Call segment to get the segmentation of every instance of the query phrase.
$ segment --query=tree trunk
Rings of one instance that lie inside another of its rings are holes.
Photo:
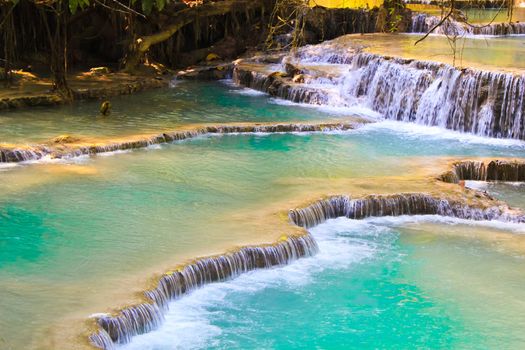
[[[224,15],[233,11],[237,12],[251,8],[260,7],[264,5],[262,0],[226,0],[218,2],[206,3],[202,5],[189,8],[179,11],[172,18],[172,23],[163,30],[157,33],[148,36],[144,36],[137,39],[132,46],[126,58],[125,66],[125,70],[132,73],[143,60],[145,54],[151,46],[167,40],[179,31],[183,27],[191,23],[196,21],[200,18],[205,18],[215,16]]]
[[[15,30],[13,18],[13,10],[16,5],[14,4],[9,7],[9,8],[2,12],[3,16],[3,20],[0,24],[0,28],[3,32],[4,56],[4,74],[3,79],[5,79],[5,86],[8,87],[11,85],[12,81],[11,67],[11,63],[15,58],[15,47],[16,43],[15,34]]]
[[[50,67],[53,77],[53,89],[62,95],[66,100],[73,100],[73,92],[70,88],[67,81],[67,42],[68,38],[67,34],[68,28],[68,10],[65,2],[61,1],[57,3],[53,9],[54,26],[51,27],[48,20],[48,16],[45,10],[41,8],[41,12],[45,28],[48,37],[50,50]]]

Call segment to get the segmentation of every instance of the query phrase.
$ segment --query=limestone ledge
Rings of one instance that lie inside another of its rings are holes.
[[[85,140],[67,135],[62,135],[45,144],[35,145],[22,145],[0,144],[0,163],[13,163],[41,159],[45,157],[54,158],[69,158],[84,155],[92,155],[100,153],[142,148],[157,144],[167,143],[209,134],[263,133],[312,132],[341,131],[354,129],[366,121],[356,118],[349,118],[345,121],[314,123],[281,123],[277,124],[261,123],[238,123],[215,125],[205,125],[187,126],[179,129],[152,135],[137,135],[118,139],[97,141]]]
[[[81,87],[77,88],[73,87],[73,98],[76,100],[88,100],[104,98],[121,95],[127,95],[150,89],[168,86],[169,80],[165,78],[154,78],[138,77],[133,81],[128,81],[115,83],[107,82],[101,82],[97,85],[106,85],[102,87]],[[56,93],[49,92],[35,93],[28,92],[26,95],[23,91],[11,97],[5,97],[0,99],[0,110],[23,108],[41,106],[53,106],[63,104],[67,102],[62,96]]]

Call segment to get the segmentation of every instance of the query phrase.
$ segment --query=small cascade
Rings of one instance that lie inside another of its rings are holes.
[[[486,164],[481,161],[463,161],[455,163],[452,170],[440,176],[440,179],[445,182],[457,183],[461,180],[486,181],[505,181],[520,182],[525,181],[525,162],[495,160]]]
[[[453,36],[484,35],[489,36],[520,35],[525,33],[525,23],[517,22],[511,22],[493,23],[485,25],[468,25],[464,23],[453,20],[447,20],[433,31],[433,34],[439,34]],[[423,13],[412,14],[411,25],[408,32],[415,33],[426,33],[441,22],[441,17],[433,16]]]
[[[0,163],[7,163],[20,162],[30,160],[34,160],[42,158],[49,154],[51,151],[47,147],[25,148],[18,148],[0,147]]]
[[[303,48],[292,59],[305,66],[304,70],[310,77],[301,84],[293,83],[290,78],[275,75],[267,75],[237,66],[234,71],[234,78],[237,83],[267,92],[272,95],[297,102],[344,107],[363,106],[381,114],[385,119],[416,123],[431,126],[437,126],[462,132],[497,138],[525,139],[525,75],[469,69],[460,69],[441,63],[389,57],[352,50],[336,41]],[[346,65],[346,70],[340,70],[338,74],[328,75],[312,71],[320,64]],[[309,64],[313,65],[309,72]]]
[[[525,222],[525,215],[513,213],[505,206],[476,207],[469,205],[465,202],[435,197],[420,193],[409,193],[405,194],[383,195],[370,195],[366,197],[352,200],[349,196],[338,196],[319,201],[305,208],[290,210],[289,217],[292,222],[299,226],[307,228],[315,226],[331,218],[344,217],[355,219],[363,219],[369,217],[412,215],[439,215],[471,220],[497,220],[517,222]]]
[[[281,240],[277,244],[257,247],[245,247],[235,252],[219,256],[200,259],[176,271],[165,274],[160,280],[156,288],[145,292],[145,296],[150,302],[141,304],[124,309],[116,316],[103,316],[98,318],[97,322],[101,329],[97,333],[90,335],[90,340],[93,345],[103,349],[112,349],[115,345],[129,342],[133,336],[148,332],[158,327],[163,320],[164,313],[168,310],[169,302],[178,298],[206,284],[231,279],[245,272],[257,269],[269,268],[287,264],[299,258],[311,256],[317,253],[318,249],[317,244],[311,235],[306,233],[300,236],[291,236]]]
[[[133,336],[148,332],[156,328],[162,323],[165,313],[169,308],[169,302],[177,299],[206,284],[228,280],[249,271],[285,265],[300,258],[315,255],[319,250],[314,238],[308,232],[301,235],[282,238],[275,244],[262,246],[244,247],[237,251],[218,256],[199,259],[177,270],[165,274],[154,289],[143,292],[147,302],[126,308],[114,315],[106,315],[96,318],[100,330],[89,337],[91,343],[98,348],[113,349],[117,345],[129,342]],[[519,211],[513,210],[502,203],[481,195],[467,202],[465,198],[439,198],[423,193],[405,193],[386,195],[371,195],[361,198],[352,199],[348,196],[336,196],[317,201],[305,208],[289,210],[289,218],[292,223],[300,227],[309,228],[319,224],[331,218],[344,217],[355,219],[362,219],[374,216],[425,215],[438,215],[473,220],[497,220],[513,222],[525,222],[525,215]]]
[[[177,131],[169,132],[130,141],[112,142],[103,145],[98,144],[90,146],[59,145],[54,147],[44,145],[28,146],[24,148],[14,147],[0,147],[0,163],[10,163],[37,160],[47,157],[54,158],[70,158],[85,155],[92,155],[100,153],[128,150],[143,148],[153,145],[166,143],[194,138],[198,136],[214,134],[284,133],[299,132],[317,132],[340,131],[349,130],[355,128],[356,124],[345,122],[339,123],[299,124],[273,124],[261,125],[257,124],[204,126],[204,127],[186,131]]]
[[[315,88],[311,88],[307,85],[302,85],[300,88],[289,81],[283,79],[277,74],[268,74],[248,69],[244,69],[236,67],[233,72],[233,79],[236,84],[242,85],[252,89],[265,92],[273,96],[279,97],[297,103],[305,103],[317,105],[327,104],[329,98],[328,95],[321,90]]]

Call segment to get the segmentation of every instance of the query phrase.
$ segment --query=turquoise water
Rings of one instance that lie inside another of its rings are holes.
[[[525,210],[525,184],[521,183],[492,182],[486,182],[468,181],[468,186],[473,188],[485,191],[496,198],[497,198],[506,202],[510,205]]]
[[[69,348],[84,328],[83,323],[91,314],[108,311],[135,301],[134,296],[144,289],[151,277],[198,256],[217,254],[242,244],[273,241],[284,232],[274,226],[276,213],[325,194],[358,193],[422,189],[422,179],[412,181],[412,176],[442,163],[444,156],[525,157],[525,145],[518,141],[491,140],[429,128],[386,122],[343,133],[315,134],[234,135],[201,138],[130,152],[5,168],[0,173],[0,344],[8,348]],[[192,330],[192,343],[208,346],[245,348],[257,343],[272,347],[265,339],[275,338],[275,347],[284,347],[302,332],[306,340],[330,347],[338,341],[333,334],[356,336],[343,341],[362,341],[399,325],[400,333],[370,342],[380,347],[380,340],[396,346],[409,331],[405,326],[423,324],[436,329],[427,339],[432,344],[439,334],[457,326],[469,303],[461,299],[456,313],[447,314],[451,306],[445,301],[421,297],[431,290],[420,279],[410,280],[410,273],[418,274],[419,265],[403,262],[412,254],[424,251],[420,245],[407,246],[399,229],[383,228],[366,228],[355,231],[325,234],[329,249],[317,257],[282,269],[266,271],[271,282],[274,273],[284,273],[268,287],[256,274],[245,276],[251,289],[241,289],[231,297],[234,303],[215,306],[214,319],[206,322],[213,329]],[[277,118],[307,110],[308,118],[319,117],[321,111],[272,103],[264,96],[233,95],[247,114]],[[210,118],[223,118],[218,96],[229,96],[231,88],[217,85],[209,100],[219,105],[217,115],[210,109]],[[418,296],[417,302],[401,312],[395,308],[402,292]],[[508,261],[488,251],[484,258],[496,267],[506,271]],[[308,316],[299,318],[309,336],[298,326],[288,328],[284,321],[292,321],[299,311]],[[338,313],[322,316],[321,309],[331,309],[323,302],[332,297]],[[170,329],[170,319],[160,331],[175,334],[181,328],[178,320]],[[157,348],[162,349],[179,340],[159,336]],[[187,96],[207,91],[208,84],[192,85]],[[523,280],[510,275],[501,277],[501,285],[511,285]],[[213,302],[220,294],[209,293],[195,303]],[[423,327],[412,331],[416,340],[424,344]],[[133,96],[127,101],[146,110],[150,109]],[[461,254],[470,245],[459,243],[452,251]],[[293,312],[288,315],[276,312],[288,303]],[[424,255],[418,257],[423,264],[435,263]],[[443,338],[444,344],[452,344],[457,335]],[[176,315],[192,318],[194,314],[185,311]],[[449,292],[461,294],[461,288],[452,286]],[[510,271],[524,271],[517,262]],[[509,333],[522,328],[518,321]],[[513,309],[522,312],[525,308],[512,304]],[[339,330],[334,326],[343,322],[347,325]],[[499,304],[482,301],[495,309]],[[354,325],[363,322],[362,332]],[[422,309],[429,313],[417,316]],[[307,274],[300,268],[305,263]]]
[[[126,136],[131,134],[154,133],[172,129],[185,124],[202,123],[296,121],[340,116],[332,113],[296,106],[284,108],[275,104],[264,94],[234,86],[227,82],[205,82],[179,81],[171,88],[157,89],[131,96],[111,97],[112,108],[110,116],[104,117],[99,115],[100,102],[87,102],[52,108],[38,108],[0,113],[0,143],[11,143],[42,142],[63,134],[91,137],[105,137]]]
[[[517,349],[525,342],[525,337],[519,329],[525,325],[522,315],[524,306],[523,254],[513,256],[495,251],[485,242],[475,239],[440,234],[452,230],[465,231],[465,227],[454,221],[425,228],[423,219],[397,218],[388,220],[374,219],[358,222],[346,219],[332,220],[311,230],[321,246],[319,255],[280,269],[252,273],[237,280],[208,286],[183,300],[174,303],[164,326],[159,330],[136,338],[126,349],[176,349],[183,348],[244,349],[250,348],[271,349],[298,349],[309,348],[332,349],[405,349],[409,348],[454,349]],[[496,275],[498,286],[490,285]],[[436,218],[429,217],[428,223]]]
[[[362,36],[348,36],[336,40],[340,43],[349,40],[365,45],[368,52],[411,59],[436,61],[451,64],[458,67],[475,68],[492,71],[511,71],[521,75],[525,67],[525,63],[522,58],[525,53],[524,40],[522,36],[496,37],[489,40],[483,37],[477,38],[468,37],[458,38],[455,44],[456,50],[452,50],[453,43],[444,36],[430,36],[420,43],[413,45],[423,35],[417,34],[369,34]]]

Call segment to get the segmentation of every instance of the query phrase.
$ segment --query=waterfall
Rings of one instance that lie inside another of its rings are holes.
[[[461,180],[488,181],[510,181],[514,182],[521,181],[525,181],[525,162],[498,160],[494,160],[487,163],[480,161],[462,161],[454,163],[451,171],[441,175],[440,178],[443,182],[457,183]]]
[[[362,219],[374,216],[429,215],[438,215],[471,220],[496,220],[516,222],[525,222],[525,215],[511,211],[506,205],[485,207],[480,204],[473,206],[462,200],[455,200],[436,197],[421,193],[407,193],[403,194],[383,195],[370,195],[363,198],[353,199],[347,196],[337,196],[318,201],[305,208],[289,210],[289,219],[296,225],[307,228],[315,226],[330,218],[345,217],[352,219]]]
[[[213,257],[199,259],[177,270],[165,274],[154,289],[143,292],[147,302],[126,308],[114,315],[106,315],[98,317],[97,322],[100,330],[90,336],[90,342],[97,347],[104,349],[113,349],[115,345],[129,342],[133,336],[148,332],[158,327],[162,322],[170,302],[206,284],[230,279],[248,271],[285,265],[299,258],[311,256],[317,253],[318,249],[316,241],[310,234],[305,232],[304,234],[282,238],[275,244],[262,246],[244,247],[235,252]],[[428,215],[439,215],[474,220],[497,220],[515,222],[525,222],[525,215],[519,211],[512,210],[504,204],[479,194],[477,199],[435,197],[425,193],[405,193],[386,195],[371,195],[361,198],[352,199],[348,196],[336,196],[315,202],[307,207],[290,210],[288,215],[291,222],[299,227],[310,228],[331,218],[344,217],[355,219],[362,219],[373,216]]]
[[[477,70],[468,68],[460,69],[441,63],[389,57],[353,50],[340,44],[338,40],[304,48],[290,59],[304,65],[303,70],[308,77],[303,84],[293,83],[289,77],[276,75],[266,75],[239,64],[234,71],[234,80],[240,84],[267,92],[271,95],[299,102],[346,107],[360,105],[379,113],[386,119],[410,122],[431,126],[437,126],[462,132],[497,138],[525,139],[525,75]],[[343,66],[337,74],[327,74],[315,66],[321,64]]]
[[[157,287],[144,293],[149,302],[123,309],[115,316],[103,316],[98,318],[97,322],[101,329],[90,336],[91,343],[97,347],[104,349],[112,349],[115,345],[129,342],[133,336],[148,332],[158,327],[163,320],[164,313],[168,310],[169,302],[178,298],[205,284],[222,281],[233,278],[245,272],[257,269],[268,268],[287,264],[296,259],[314,255],[318,250],[317,243],[309,233],[303,235],[286,237],[275,244],[263,246],[247,247],[242,248],[238,251],[219,256],[200,259],[176,271],[167,273],[159,280]]]
[[[439,34],[453,36],[479,35],[496,36],[525,34],[525,23],[513,22],[492,23],[485,25],[477,25],[471,26],[464,23],[453,20],[447,20],[433,31],[434,34]],[[423,13],[412,14],[411,25],[408,32],[415,33],[426,33],[435,26],[441,22],[441,17],[433,16]]]
[[[69,158],[84,155],[92,155],[100,153],[143,148],[153,145],[189,139],[199,136],[215,134],[238,134],[263,133],[319,132],[338,131],[349,130],[355,128],[357,124],[346,122],[339,123],[327,123],[273,124],[213,125],[205,126],[185,131],[173,131],[128,141],[109,142],[105,144],[84,145],[76,146],[74,144],[53,146],[43,145],[28,146],[20,147],[0,146],[0,163],[9,163],[43,159],[44,157],[59,158]]]

